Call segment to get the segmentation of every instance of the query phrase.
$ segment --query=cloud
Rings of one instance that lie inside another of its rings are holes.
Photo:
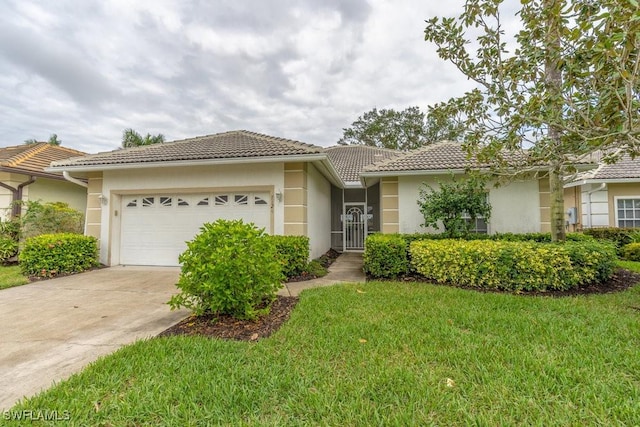
[[[372,1],[310,0],[249,1],[109,0],[98,2],[63,0],[47,3],[6,0],[0,23],[0,89],[5,96],[0,101],[0,111],[5,119],[0,125],[5,145],[19,144],[26,138],[46,139],[50,133],[58,133],[64,145],[91,152],[115,149],[120,143],[122,129],[131,127],[142,133],[162,133],[170,140],[242,128],[327,146],[336,143],[345,127],[370,108],[404,108],[415,104],[423,108],[458,94],[470,86],[453,67],[438,59],[434,48],[424,41],[424,20],[432,16],[459,14],[461,2],[425,2],[417,0]]]

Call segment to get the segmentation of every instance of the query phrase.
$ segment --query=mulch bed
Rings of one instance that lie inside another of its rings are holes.
[[[338,257],[340,253],[330,248],[330,250],[317,259],[324,268],[328,268]],[[287,283],[297,282],[311,280],[318,278],[319,276],[304,272],[300,275],[287,278]]]
[[[256,341],[269,336],[280,328],[287,319],[298,301],[298,297],[290,297],[278,296],[272,306],[270,314],[255,321],[239,320],[229,316],[206,316],[198,317],[192,316],[184,320],[159,334],[159,336],[185,335],[248,341]],[[522,295],[561,297],[592,294],[604,294],[623,291],[635,285],[640,282],[640,274],[619,268],[610,280],[602,284],[592,285],[569,291],[531,292]],[[417,281],[417,278],[413,277],[406,281]],[[640,307],[636,308],[640,311]]]

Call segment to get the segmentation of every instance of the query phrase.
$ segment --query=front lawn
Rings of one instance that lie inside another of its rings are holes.
[[[0,289],[10,288],[11,287],[23,285],[30,281],[21,273],[19,266],[0,266]]]
[[[622,293],[561,298],[515,296],[412,283],[375,282],[306,290],[287,324],[271,338],[254,343],[225,341],[203,338],[171,337],[139,342],[97,362],[83,372],[13,409],[11,413],[26,410],[68,411],[73,425],[546,425],[636,425],[640,417],[640,285]]]

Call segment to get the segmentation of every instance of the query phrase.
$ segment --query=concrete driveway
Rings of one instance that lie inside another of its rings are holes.
[[[6,410],[23,397],[32,395],[80,370],[94,360],[136,340],[153,336],[190,314],[187,310],[171,311],[166,303],[172,294],[177,293],[178,268],[136,267],[113,267],[61,278],[39,282],[0,291],[0,410]]]

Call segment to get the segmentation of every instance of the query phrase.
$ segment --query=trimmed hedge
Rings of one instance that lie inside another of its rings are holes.
[[[32,276],[51,277],[61,274],[75,273],[84,271],[98,265],[98,250],[97,241],[94,237],[68,233],[60,233],[58,234],[44,234],[26,239],[24,246],[19,255],[19,263],[23,274]]]
[[[364,272],[374,277],[393,278],[406,274],[408,270],[409,265],[407,253],[407,242],[402,236],[395,234],[372,234],[366,238],[364,257]]]
[[[411,255],[409,251],[409,246],[413,241],[430,240],[444,240],[450,238],[444,234],[420,233],[412,234],[370,234],[365,241],[364,264],[364,272],[372,277],[383,278],[394,278],[415,271],[411,262]],[[467,236],[464,240],[475,241],[523,241],[547,243],[551,243],[551,233],[526,233],[520,234],[504,233],[494,235],[478,234]],[[567,241],[595,241],[593,237],[577,233],[567,233]],[[404,252],[400,249],[404,247]]]
[[[544,244],[532,242],[486,241],[441,240],[424,240],[411,243],[410,248],[412,265],[418,273],[428,279],[443,283],[488,289],[496,289],[514,291],[532,291],[565,290],[608,279],[613,273],[616,260],[615,250],[611,244],[592,242],[569,242],[554,244]]]
[[[582,232],[587,235],[591,236],[597,240],[608,240],[614,242],[617,248],[618,255],[622,255],[623,247],[626,245],[634,242],[634,235],[638,233],[638,229],[626,228],[606,227],[608,228],[594,228],[586,229]]]
[[[276,248],[278,260],[282,267],[282,273],[287,277],[294,277],[300,275],[306,270],[309,260],[310,249],[309,238],[305,236],[293,236],[271,235],[266,237],[273,242]]]

